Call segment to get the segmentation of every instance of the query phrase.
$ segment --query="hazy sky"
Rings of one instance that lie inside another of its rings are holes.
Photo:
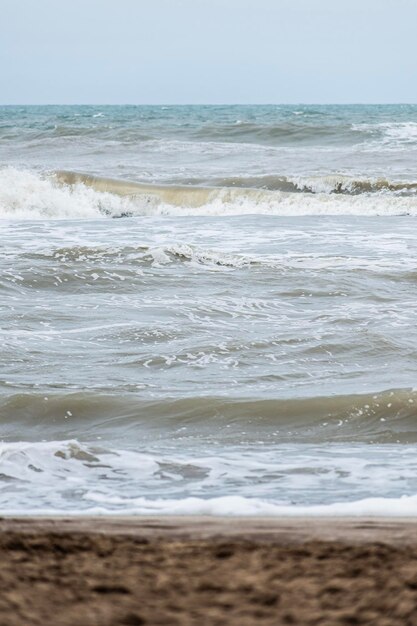
[[[246,103],[417,102],[417,0],[0,0],[1,10],[0,35],[0,102],[4,104],[19,103]]]

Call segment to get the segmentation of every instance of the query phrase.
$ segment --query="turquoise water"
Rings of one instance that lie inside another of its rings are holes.
[[[211,184],[226,178],[242,179],[262,176],[291,175],[328,175],[333,172],[353,176],[385,177],[414,180],[415,166],[414,153],[417,143],[417,105],[349,106],[210,106],[168,107],[134,106],[90,106],[0,107],[0,164],[5,165],[29,166],[39,169],[74,169],[102,175],[156,182],[187,182]]]

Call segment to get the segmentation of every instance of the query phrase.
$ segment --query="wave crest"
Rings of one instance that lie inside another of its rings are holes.
[[[105,395],[94,393],[49,393],[46,401],[44,396],[37,394],[12,394],[0,403],[1,422],[4,438],[15,437],[21,430],[22,422],[35,428],[41,428],[44,434],[62,437],[75,437],[87,423],[90,434],[104,435],[116,427],[119,435],[138,432],[143,439],[147,433],[152,438],[157,431],[164,432],[168,423],[170,440],[184,436],[183,427],[187,425],[188,435],[224,441],[255,441],[260,438],[280,442],[327,443],[332,442],[417,443],[417,392],[410,389],[393,389],[375,393],[291,399],[258,399],[211,396],[180,399],[162,398],[157,400],[141,398],[133,393]]]
[[[73,185],[62,185],[56,177],[32,171],[8,167],[0,170],[0,217],[12,219],[69,219],[92,218],[121,214],[129,210],[130,201],[113,193],[97,191],[80,181]]]
[[[0,169],[0,218],[12,219],[92,219],[100,217],[120,217],[166,215],[210,215],[214,216],[256,214],[290,216],[313,215],[362,215],[367,216],[390,215],[417,215],[417,182],[397,182],[384,179],[372,180],[351,178],[338,175],[304,178],[275,176],[264,179],[223,179],[220,186],[210,187],[167,185],[153,185],[103,178],[79,173],[62,171],[50,174],[10,168]]]

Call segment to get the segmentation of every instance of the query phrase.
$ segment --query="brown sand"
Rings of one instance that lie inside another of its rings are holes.
[[[204,625],[246,626],[291,624],[298,626],[310,624],[343,625],[365,624],[407,626],[417,626],[417,524],[414,520],[314,519],[126,518],[61,518],[7,519],[0,520],[0,626],[70,626]]]

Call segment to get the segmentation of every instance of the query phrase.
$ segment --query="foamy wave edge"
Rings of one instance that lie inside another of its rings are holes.
[[[398,517],[417,517],[417,494],[401,495],[394,497],[370,497],[349,501],[336,501],[325,504],[294,504],[288,501],[233,495],[210,497],[157,498],[124,494],[120,495],[113,488],[111,494],[103,490],[98,482],[92,486],[91,481],[79,482],[84,474],[71,473],[76,464],[84,471],[90,471],[95,461],[100,471],[109,465],[100,455],[110,455],[122,460],[120,466],[140,468],[146,472],[153,472],[159,461],[147,452],[132,453],[120,450],[93,449],[73,439],[61,441],[3,443],[1,453],[2,466],[8,476],[20,479],[21,484],[30,481],[29,489],[33,495],[40,489],[35,506],[12,505],[8,492],[3,493],[2,515],[64,515],[69,516],[102,515],[129,515],[148,516],[152,515],[250,517]],[[69,504],[65,495],[70,483],[80,488],[78,501]],[[58,503],[41,504],[47,493],[57,495]],[[17,493],[18,499],[27,501],[27,494]],[[129,455],[123,459],[122,452]],[[55,481],[60,478],[61,486]]]
[[[91,501],[96,500],[99,506],[92,506],[81,510],[53,508],[19,509],[3,510],[2,516],[46,516],[61,515],[79,517],[97,515],[106,515],[123,516],[127,515],[148,516],[158,515],[175,516],[244,517],[404,517],[417,517],[417,495],[394,498],[373,497],[355,501],[306,506],[279,504],[259,499],[236,496],[225,496],[208,499],[192,497],[177,500],[161,499],[153,500],[145,498],[138,498],[128,501],[118,498],[104,498],[99,494],[90,493],[85,496]],[[100,506],[104,501],[109,506]],[[122,508],[113,508],[123,504]]]
[[[8,167],[0,170],[0,218],[22,220],[53,219],[84,219],[150,216],[225,216],[258,214],[276,216],[334,215],[373,216],[417,215],[417,196],[400,196],[394,193],[364,193],[353,195],[333,193],[335,183],[314,193],[292,192],[252,188],[229,187],[157,186],[96,177],[72,172],[41,173]],[[299,188],[302,181],[297,181]]]

